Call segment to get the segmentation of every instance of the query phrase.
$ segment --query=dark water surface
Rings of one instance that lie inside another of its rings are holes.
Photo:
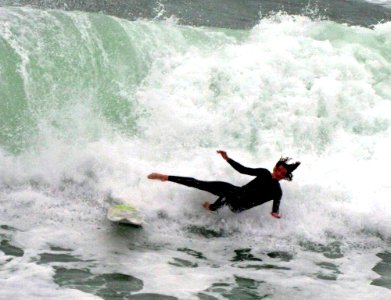
[[[391,262],[388,164],[390,160],[385,141],[390,137],[390,73],[390,22],[371,29],[339,23],[367,26],[391,20],[390,9],[361,1],[240,1],[236,0],[160,1],[0,1],[0,6],[25,6],[0,8],[0,171],[0,299],[80,299],[90,299],[92,294],[103,299],[233,299],[368,299],[391,294]],[[232,176],[221,161],[216,162],[209,156],[221,142],[228,146],[242,162],[275,162],[275,155],[289,149],[304,162],[294,182],[284,186],[283,220],[270,218],[266,205],[235,216],[228,211],[209,215],[202,209],[200,197],[211,197],[171,185],[163,186],[146,181],[146,172],[155,167],[203,177],[227,177],[239,183],[246,179]],[[115,226],[105,219],[107,210],[117,196],[124,201],[134,201],[147,222],[142,228]],[[278,11],[311,17],[278,16],[262,18]],[[100,13],[70,13],[62,10]],[[178,22],[159,21],[172,17]]]
[[[259,22],[260,16],[266,16],[280,11],[294,15],[305,15],[313,17],[323,17],[339,23],[345,23],[353,25],[359,25],[367,27],[382,22],[391,21],[391,10],[380,6],[362,1],[352,0],[343,1],[339,0],[322,1],[318,0],[309,1],[305,0],[246,0],[242,1],[232,0],[221,0],[217,1],[203,0],[121,0],[115,1],[83,0],[79,1],[71,0],[61,1],[55,0],[51,1],[41,0],[1,0],[0,5],[34,6],[32,7],[71,10],[77,10],[91,12],[100,12],[131,20],[142,18],[150,19],[157,18],[165,18],[173,16],[179,19],[180,24],[199,26],[207,26],[240,29],[246,29],[251,28]]]

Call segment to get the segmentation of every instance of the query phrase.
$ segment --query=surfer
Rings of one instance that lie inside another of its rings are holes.
[[[237,172],[257,177],[242,187],[233,185],[229,183],[218,181],[201,181],[194,178],[166,175],[158,173],[152,173],[148,175],[149,179],[165,181],[169,181],[206,191],[219,197],[214,203],[204,202],[203,207],[209,210],[214,211],[226,205],[235,213],[243,211],[262,204],[273,199],[273,205],[271,215],[276,218],[281,218],[279,211],[280,201],[282,196],[282,192],[279,181],[285,179],[291,182],[293,176],[292,172],[300,165],[300,161],[288,165],[289,158],[281,158],[274,167],[272,173],[266,169],[262,168],[251,168],[245,167],[227,156],[226,150],[218,150],[217,153],[221,155]]]

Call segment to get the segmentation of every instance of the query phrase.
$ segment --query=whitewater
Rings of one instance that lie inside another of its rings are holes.
[[[164,20],[128,20],[97,13],[37,9],[25,7],[0,7],[0,299],[327,299],[391,299],[391,185],[389,180],[391,123],[391,22],[379,23],[370,28],[339,23],[326,19],[277,13],[263,18],[252,29],[233,29],[180,25],[175,17]],[[201,203],[215,200],[214,195],[174,184],[151,181],[145,177],[152,171],[243,185],[252,178],[236,172],[216,154],[216,149],[225,149],[232,158],[246,166],[271,168],[282,155],[302,161],[291,182],[282,182],[281,220],[270,217],[272,202],[235,215],[226,208],[217,213],[206,212]],[[123,227],[110,223],[106,217],[107,209],[117,202],[136,205],[146,222],[142,228]]]

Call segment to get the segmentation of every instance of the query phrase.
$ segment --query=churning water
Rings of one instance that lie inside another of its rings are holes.
[[[391,188],[389,170],[391,166],[391,22],[383,22],[369,27],[348,25],[326,18],[277,13],[262,17],[249,29],[194,26],[183,24],[177,18],[128,20],[101,13],[7,6],[0,9],[0,299],[9,299],[391,299]],[[232,158],[247,166],[272,168],[281,155],[291,156],[303,163],[296,171],[294,181],[282,183],[281,221],[270,217],[271,202],[235,215],[225,208],[216,214],[205,211],[200,204],[215,199],[212,195],[170,183],[148,181],[145,176],[152,171],[243,184],[252,178],[237,173],[214,152],[224,148]],[[147,223],[140,229],[112,225],[105,217],[108,208],[118,200],[138,206]]]

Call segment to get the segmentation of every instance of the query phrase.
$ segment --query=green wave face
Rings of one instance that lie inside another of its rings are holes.
[[[18,151],[53,136],[71,140],[75,139],[94,140],[113,131],[128,135],[134,135],[137,131],[136,123],[139,113],[135,97],[137,89],[149,72],[156,57],[169,56],[172,51],[185,51],[189,46],[206,42],[212,45],[213,41],[201,31],[156,23],[139,21],[131,22],[99,14],[71,13],[56,11],[42,11],[30,9],[3,9],[1,11],[2,24],[0,30],[0,95],[1,101],[0,142],[7,150]]]
[[[36,295],[41,298],[79,299],[85,297],[167,299],[187,299],[198,297],[204,299],[355,299],[384,299],[391,286],[390,250],[391,226],[389,167],[391,159],[389,144],[391,133],[391,22],[378,25],[372,29],[301,16],[278,14],[262,19],[251,29],[232,30],[178,25],[178,20],[125,20],[101,14],[25,8],[0,8],[0,299],[30,299]],[[253,179],[236,172],[216,153],[216,149],[225,149],[233,159],[248,167],[271,169],[280,156],[288,156],[303,162],[294,173],[294,182],[280,182],[284,194],[280,205],[281,221],[271,217],[272,202],[239,214],[233,214],[225,207],[215,215],[205,211],[201,203],[216,201],[216,195],[172,184],[147,180],[148,172],[193,176],[201,180],[220,180],[240,186]],[[106,219],[113,204],[133,205],[139,213],[141,228],[117,228]],[[231,1],[240,7],[243,1]]]
[[[170,143],[179,138],[185,144],[193,142],[201,146],[212,145],[214,141],[224,138],[233,145],[240,144],[254,151],[273,134],[276,140],[286,139],[280,146],[297,145],[306,151],[324,151],[332,141],[334,134],[340,130],[356,135],[374,135],[388,130],[389,118],[377,113],[365,114],[390,98],[391,46],[389,22],[372,29],[347,26],[328,21],[314,21],[307,18],[278,15],[263,20],[251,30],[236,30],[180,26],[174,20],[158,21],[129,21],[101,14],[20,8],[1,8],[0,47],[0,142],[4,150],[16,153],[31,147],[41,147],[59,140],[68,144],[89,142],[116,136],[138,137]],[[159,119],[171,120],[180,130],[170,132],[170,128],[163,134],[150,133],[160,127],[151,121]]]
[[[1,89],[2,105],[1,138],[2,143],[15,150],[31,143],[46,131],[57,129],[68,131],[72,135],[72,130],[67,128],[82,126],[80,121],[81,117],[88,128],[79,128],[74,134],[83,129],[89,131],[88,135],[92,137],[100,133],[98,129],[100,124],[99,115],[103,115],[109,122],[121,119],[123,128],[132,129],[134,122],[132,114],[132,103],[121,94],[118,86],[122,84],[133,86],[142,79],[142,73],[136,72],[138,68],[144,69],[142,59],[137,59],[132,53],[131,42],[125,31],[118,22],[103,16],[90,16],[79,14],[66,14],[59,12],[47,12],[23,9],[5,11],[7,22],[3,25],[1,39],[2,63]],[[111,39],[120,41],[114,44]]]

